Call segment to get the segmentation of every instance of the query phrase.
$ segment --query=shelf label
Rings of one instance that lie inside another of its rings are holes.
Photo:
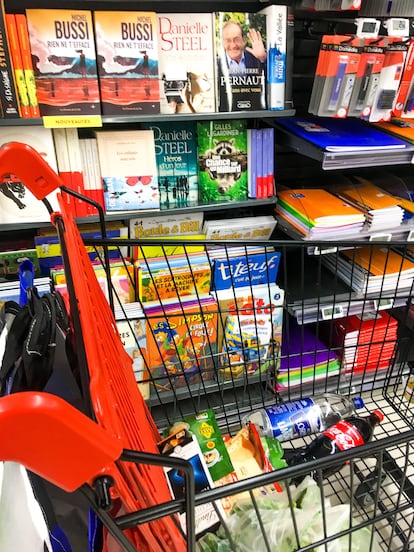
[[[336,318],[340,318],[344,316],[343,309],[342,305],[337,304],[339,305],[330,305],[322,307],[320,312],[323,320],[327,320]]]
[[[375,311],[376,310],[383,310],[390,309],[393,307],[394,303],[394,298],[382,298],[378,300],[374,300]]]
[[[55,116],[43,116],[43,123],[46,128],[70,128],[77,127],[75,128],[88,127],[102,127],[102,119],[100,115],[66,116],[61,116],[57,115]]]
[[[336,253],[338,249],[338,248],[334,246],[332,247],[323,247],[321,248],[317,246],[315,246],[313,250],[313,254],[316,255],[320,255],[332,253]]]
[[[407,240],[408,241],[414,241],[414,230],[412,230],[408,233]]]
[[[377,234],[372,234],[369,239],[369,241],[391,241],[392,237],[392,233],[385,233],[381,234],[379,233]]]

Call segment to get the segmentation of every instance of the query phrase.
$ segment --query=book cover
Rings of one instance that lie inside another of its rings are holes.
[[[226,201],[242,201],[248,198],[247,136],[247,129],[246,120],[239,120],[217,121],[197,121],[197,128],[199,195],[199,201],[204,204]]]
[[[216,21],[216,34],[215,38],[216,60],[217,64],[216,75],[218,110],[222,112],[261,110],[266,109],[266,15],[259,13],[227,12],[220,11],[215,13]]]
[[[313,189],[300,189],[282,190],[278,192],[278,201],[280,205],[276,204],[276,213],[281,206],[309,227],[318,226],[342,226],[348,224],[360,223],[361,227],[365,220],[364,212],[354,207],[349,203],[324,189],[315,188]]]
[[[44,204],[35,197],[16,176],[12,174],[7,174],[0,183],[0,219],[2,223],[46,222],[50,222],[50,216]],[[35,149],[47,162],[53,170],[57,173],[57,165],[51,128],[50,129],[38,126],[9,126],[11,127],[0,127],[0,145],[10,142],[20,142],[28,145]],[[54,210],[59,210],[56,194],[56,190],[46,197]]]
[[[370,211],[374,210],[375,211],[388,209],[398,207],[398,200],[379,187],[369,180],[357,177],[347,184],[345,183],[334,186],[335,193],[338,193],[347,200],[352,202],[357,205],[362,209]]]
[[[157,19],[161,113],[203,113],[215,111],[215,73],[214,50],[214,16],[210,13],[159,13]]]
[[[13,279],[18,278],[20,264],[25,260],[30,260],[33,264],[35,277],[41,276],[39,261],[36,250],[37,249],[18,249],[14,250],[0,251],[0,277],[7,279]]]
[[[225,333],[227,317],[230,315],[234,317],[267,317],[271,322],[272,359],[275,360],[274,365],[278,365],[278,356],[281,350],[283,318],[284,290],[275,284],[261,284],[257,285],[251,285],[240,288],[233,288],[222,290],[212,292],[218,303],[219,318],[218,321],[218,332],[217,341],[218,351],[225,351]],[[221,376],[225,378],[232,377],[232,370],[231,366],[224,366],[222,361],[222,369]],[[238,376],[243,375],[240,371],[240,364],[235,371]]]
[[[382,121],[374,123],[374,126],[379,128],[399,137],[412,143],[414,142],[414,122],[410,121],[406,119],[397,118],[393,118],[389,121],[383,122]]]
[[[132,367],[138,387],[145,401],[150,398],[150,386],[148,369],[145,364],[146,344],[146,327],[145,320],[142,316],[141,318],[123,319],[117,319],[116,323],[122,343],[126,351],[130,356],[132,360]]]
[[[14,14],[5,14],[6,26],[10,52],[11,53],[12,65],[14,70],[15,80],[18,96],[21,117],[26,118],[31,117],[28,93],[25,77],[17,32],[17,26]]]
[[[160,209],[155,150],[154,134],[152,130],[124,130],[122,131],[97,131],[96,135],[99,155],[99,161],[104,189],[104,196],[106,211],[127,211],[147,209]]]
[[[155,114],[160,112],[160,98],[156,14],[149,11],[95,11],[94,15],[98,68],[100,83],[102,110],[104,115],[124,115]]]
[[[146,315],[147,357],[147,363],[150,368],[152,381],[157,393],[203,382],[214,379],[214,355],[216,351],[217,329],[217,304],[210,298],[194,302],[190,297],[188,303],[181,301],[166,312],[160,311],[158,315]]]
[[[276,283],[281,254],[280,252],[247,254],[240,256],[213,260],[212,277],[212,289],[219,290],[263,284],[271,284]]]
[[[27,89],[31,116],[35,118],[40,116],[40,112],[37,95],[36,84],[31,54],[28,28],[27,24],[26,15],[22,14],[15,14],[16,25],[22,60],[23,67]]]
[[[160,197],[160,209],[166,209],[197,205],[198,197],[198,168],[196,126],[194,121],[184,121],[180,122],[168,121],[169,122],[147,123],[143,125],[154,132],[155,147]]]
[[[20,117],[18,95],[13,68],[10,48],[7,34],[5,14],[4,0],[1,0],[0,5],[0,55],[1,63],[0,86],[0,97],[1,117],[13,119]]]
[[[100,114],[100,99],[92,18],[92,13],[88,10],[44,9],[27,9],[26,12],[33,66],[40,112],[42,116],[70,115],[75,116]]]
[[[276,226],[277,222],[273,216],[269,215],[250,217],[228,219],[216,220],[206,220],[202,228],[207,240],[231,240],[235,239],[240,240],[256,241],[269,240]]]
[[[281,5],[270,5],[259,12],[266,15],[266,38],[267,60],[266,88],[267,90],[267,108],[270,110],[285,110],[285,105],[286,68],[287,56],[287,32],[288,22],[287,15],[288,7]]]
[[[137,288],[139,298],[143,304],[150,301],[162,301],[173,298],[177,299],[185,296],[196,295],[201,295],[209,292],[211,288],[211,269],[209,261],[205,254],[199,255],[197,252],[195,259],[192,253],[189,253],[187,258],[183,255],[181,264],[175,265],[174,261],[178,256],[172,256],[167,259],[163,257],[143,260],[139,262],[140,269],[137,274],[138,283]]]
[[[304,117],[300,117],[278,118],[275,125],[303,138],[323,150],[334,152],[339,152],[369,150],[378,151],[392,149],[404,149],[408,147],[407,142],[355,118],[348,118],[342,119],[323,117],[325,118],[314,117],[310,115]]]

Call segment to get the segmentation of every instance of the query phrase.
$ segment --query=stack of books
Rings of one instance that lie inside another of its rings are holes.
[[[324,189],[291,189],[278,192],[278,202],[276,208],[276,215],[291,224],[305,239],[337,237],[346,237],[356,234],[362,230],[365,220],[364,212]]]
[[[396,251],[388,248],[366,246],[355,250],[344,250],[338,254],[327,254],[323,256],[322,262],[357,293],[382,293],[388,291],[396,291],[402,289],[410,289],[413,283],[414,271],[414,262],[404,257]]]
[[[397,320],[384,311],[378,311],[351,316],[333,321],[333,338],[335,346],[342,348],[342,370],[347,377],[356,374],[369,374],[389,367],[394,357],[396,347],[398,324]]]
[[[393,196],[366,179],[359,177],[352,177],[352,179],[347,183],[334,186],[333,191],[342,198],[363,211],[366,215],[367,223],[370,230],[380,230],[386,228],[393,228],[398,227],[402,223],[404,215],[404,210],[400,205],[398,200]]]
[[[293,317],[289,317],[289,322],[285,324],[283,332],[282,347],[282,354],[279,368],[276,375],[276,390],[290,389],[308,384],[315,385],[319,383],[326,383],[327,379],[340,374],[340,360],[338,354],[332,349],[328,348],[326,344],[307,326],[303,325],[299,326]]]

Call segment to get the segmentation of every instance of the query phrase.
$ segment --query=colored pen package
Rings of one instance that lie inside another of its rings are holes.
[[[407,118],[414,118],[414,40],[412,39],[409,43],[405,62],[397,95],[392,114],[396,117]]]

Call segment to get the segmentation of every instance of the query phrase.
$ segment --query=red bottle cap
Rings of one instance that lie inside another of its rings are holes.
[[[384,418],[384,414],[379,410],[375,410],[371,413],[373,414],[377,417],[380,423],[382,422]]]

